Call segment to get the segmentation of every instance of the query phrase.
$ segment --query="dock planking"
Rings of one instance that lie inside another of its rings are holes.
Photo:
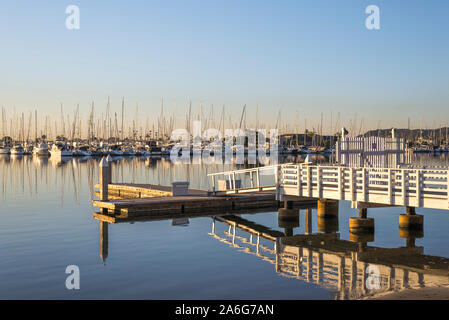
[[[171,186],[148,184],[124,183],[114,183],[108,185],[108,196],[115,198],[129,198],[152,197],[169,197],[173,195]],[[189,195],[194,195],[207,196],[209,191],[197,189],[189,189]],[[99,189],[101,184],[95,184],[95,188]]]
[[[192,214],[199,213],[199,216],[208,215],[215,215],[218,213],[233,213],[248,210],[252,210],[263,209],[267,211],[271,209],[275,210],[279,207],[279,203],[276,199],[275,192],[269,191],[258,192],[249,194],[217,195],[212,195],[208,192],[204,190],[194,189],[189,189],[187,195],[173,197],[170,186],[156,185],[132,184],[110,184],[107,189],[116,193],[107,200],[94,200],[93,205],[103,210],[101,215],[105,214],[113,218],[114,222],[116,221],[127,220],[140,217],[144,219],[148,217],[156,217],[167,216],[172,217],[184,214]],[[316,201],[305,200],[295,202],[295,207],[308,207],[316,205]],[[124,195],[123,199],[116,195]]]

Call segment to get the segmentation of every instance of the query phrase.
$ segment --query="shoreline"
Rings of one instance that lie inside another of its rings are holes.
[[[398,291],[391,291],[380,293],[377,295],[372,296],[363,298],[360,300],[449,300],[449,285],[447,286],[430,287],[418,288],[409,288]]]

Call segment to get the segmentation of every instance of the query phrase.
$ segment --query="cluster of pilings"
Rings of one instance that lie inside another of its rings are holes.
[[[324,199],[322,200],[317,200],[317,223],[319,232],[328,233],[334,233],[339,231],[339,200],[332,200]],[[359,217],[351,217],[349,220],[349,229],[350,233],[349,240],[363,244],[374,241],[374,218],[368,217],[368,207],[358,208],[359,212]],[[406,213],[399,216],[399,237],[407,239],[407,247],[415,247],[415,238],[423,238],[423,216],[416,214],[414,207],[406,207]],[[284,201],[283,208],[278,209],[278,226],[284,229],[285,236],[293,236],[293,229],[300,226],[300,210],[293,208],[294,201]],[[312,209],[305,209],[305,234],[312,234]]]
[[[330,233],[338,232],[339,228],[338,221],[338,201],[330,200],[320,200],[317,204],[317,223],[319,232]],[[284,201],[284,207],[279,209],[278,210],[278,226],[284,229],[285,236],[289,236],[293,235],[293,229],[300,226],[300,209],[293,209],[293,201]],[[308,207],[305,211],[305,234],[312,234],[312,209]]]

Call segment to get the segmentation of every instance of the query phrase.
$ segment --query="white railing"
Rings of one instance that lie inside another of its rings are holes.
[[[377,168],[334,166],[297,165],[279,165],[279,189],[280,194],[293,196],[344,200],[394,205],[449,209],[449,169],[419,169],[397,168]]]
[[[365,167],[374,167],[393,168],[409,162],[405,140],[400,138],[362,137],[351,138],[347,137],[338,140],[336,144],[336,160],[339,165]]]
[[[276,172],[278,172],[279,165],[270,165],[272,166],[267,166],[221,172],[208,174],[211,179],[211,187],[213,193],[222,192],[228,193],[249,192],[269,190],[274,190],[276,181]],[[221,177],[227,181],[227,186],[226,190],[217,190],[216,178]],[[262,178],[267,176],[271,176],[275,177],[275,182],[271,184],[267,184],[262,182]],[[239,187],[236,181],[239,180],[242,182],[247,182],[248,185],[242,185]],[[244,177],[249,181],[244,181],[238,178],[242,178]]]

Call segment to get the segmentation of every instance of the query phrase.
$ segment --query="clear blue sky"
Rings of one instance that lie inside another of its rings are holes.
[[[358,119],[364,118],[366,126],[375,128],[382,118],[382,127],[405,127],[409,116],[415,128],[423,119],[426,126],[445,124],[449,119],[449,0],[340,0],[274,1],[252,0],[108,1],[104,0],[66,1],[16,1],[2,1],[0,12],[0,105],[25,111],[39,109],[43,113],[59,113],[59,102],[63,101],[67,111],[75,108],[76,103],[80,103],[83,114],[87,115],[90,101],[94,100],[98,108],[104,108],[107,97],[111,97],[113,110],[120,110],[120,96],[125,96],[131,109],[137,102],[144,113],[159,113],[161,97],[170,112],[176,103],[179,123],[184,119],[189,99],[197,109],[200,103],[218,108],[223,104],[238,118],[243,104],[247,104],[250,117],[258,104],[262,121],[274,121],[280,107],[282,111],[282,120],[294,122],[298,111],[301,125],[305,116],[310,123],[318,123],[322,111],[327,122],[340,111],[343,120],[350,120],[356,112]],[[81,13],[81,30],[71,32],[65,28],[65,7],[70,4],[79,5]],[[380,7],[381,31],[370,31],[365,28],[365,8],[372,3]]]

